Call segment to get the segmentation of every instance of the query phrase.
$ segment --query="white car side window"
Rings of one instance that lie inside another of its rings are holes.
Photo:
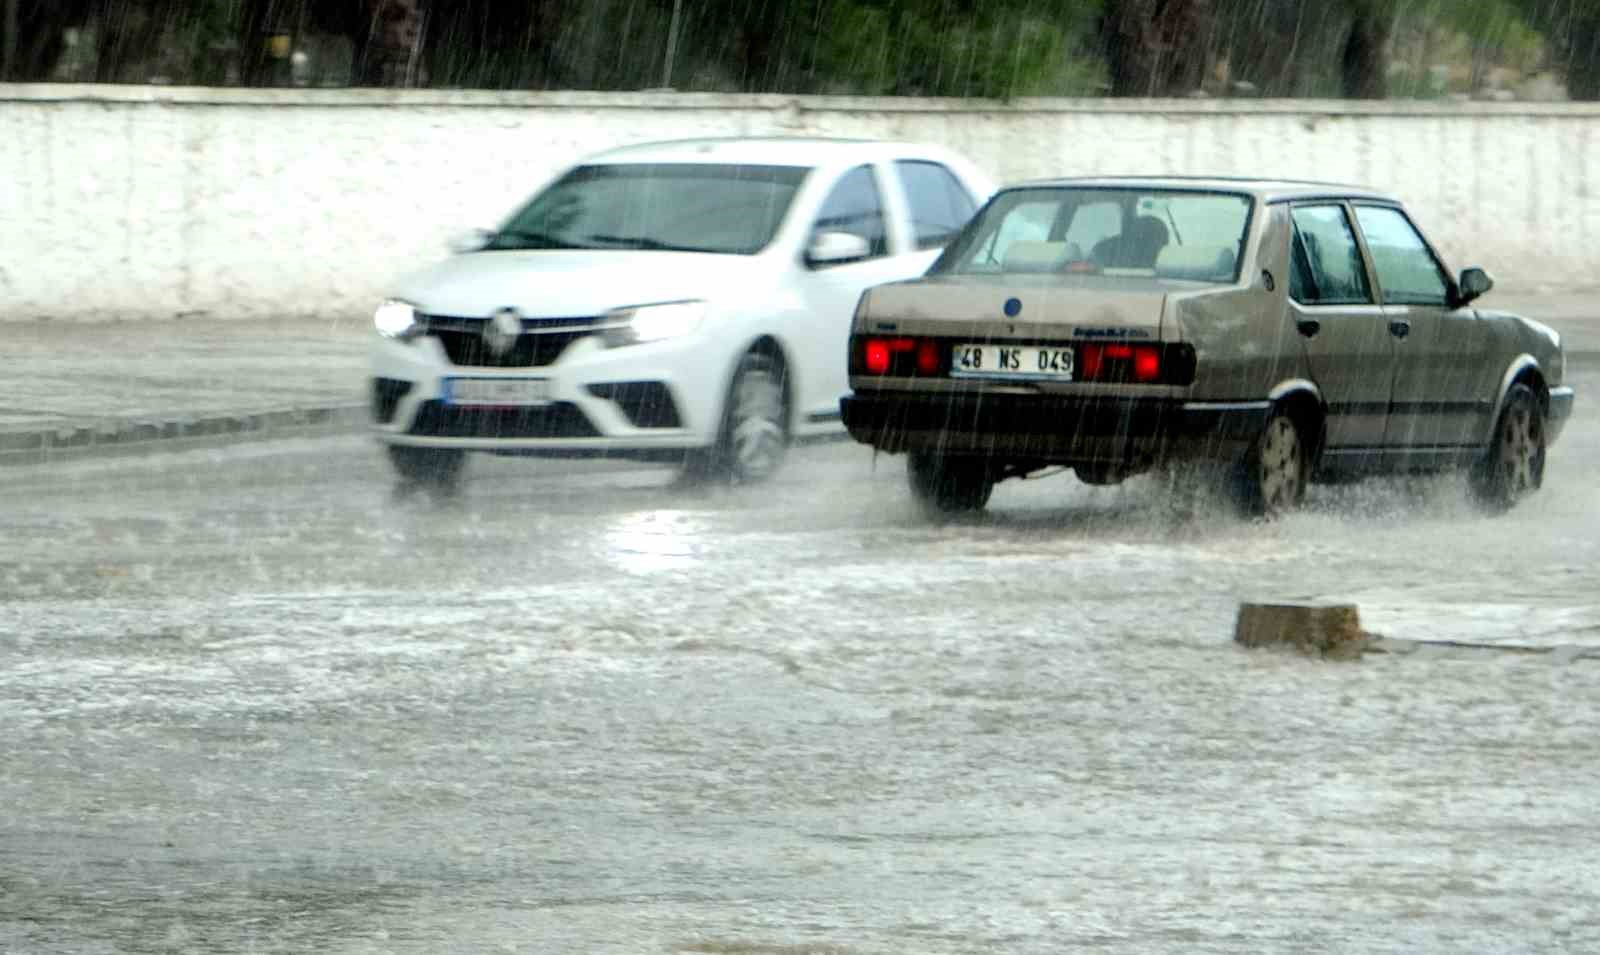
[[[856,235],[867,241],[869,246],[869,257],[878,257],[888,254],[888,245],[882,204],[876,178],[870,166],[862,164],[843,176],[823,203],[813,230],[813,234],[832,231]]]

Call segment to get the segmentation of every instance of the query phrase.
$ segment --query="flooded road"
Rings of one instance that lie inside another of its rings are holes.
[[[1383,951],[1593,951],[1600,947],[1599,659],[1439,648],[1339,665],[1234,647],[1230,636],[1240,600],[1355,602],[1368,628],[1394,638],[1600,649],[1600,372],[1580,368],[1578,414],[1552,453],[1545,490],[1504,518],[1480,516],[1457,478],[1313,490],[1306,511],[1273,525],[1175,517],[1152,479],[1097,490],[1066,476],[1000,485],[986,519],[934,527],[915,515],[900,460],[841,443],[799,450],[777,483],[755,490],[685,491],[651,468],[478,459],[457,502],[390,501],[387,465],[366,439],[268,445],[0,474],[0,952],[604,952],[799,953]]]

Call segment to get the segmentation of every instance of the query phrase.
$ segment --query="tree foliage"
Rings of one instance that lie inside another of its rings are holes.
[[[1219,95],[1384,97],[1474,93],[1499,76],[1549,70],[1565,79],[1574,98],[1600,99],[1600,0],[0,0],[14,7],[18,25],[8,75],[32,81],[65,75],[107,82],[182,82],[278,85],[294,82],[528,89],[635,89],[665,86],[683,90],[979,97],[1042,95],[1186,96]],[[309,50],[318,67],[312,80],[290,67],[288,50]],[[81,39],[76,59],[92,65],[86,71],[63,69],[68,36]]]
[[[1119,96],[1178,96],[1201,88],[1213,56],[1211,41],[1217,12],[1215,0],[1107,0],[1100,30],[1110,77],[1110,93]]]
[[[1531,25],[1545,34],[1554,50],[1556,64],[1566,75],[1570,95],[1575,99],[1600,100],[1600,0],[1519,0],[1520,11]]]

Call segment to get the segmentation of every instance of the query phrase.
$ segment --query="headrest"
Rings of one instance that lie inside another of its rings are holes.
[[[1157,277],[1206,281],[1230,281],[1234,278],[1235,264],[1235,255],[1227,246],[1205,245],[1193,246],[1181,245],[1168,245],[1162,249],[1155,263]]]
[[[1002,269],[1007,272],[1047,272],[1059,270],[1068,259],[1068,243],[1030,240],[1019,240],[1013,242],[1007,247]]]

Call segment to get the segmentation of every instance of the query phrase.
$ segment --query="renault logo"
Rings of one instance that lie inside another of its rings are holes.
[[[513,308],[504,308],[494,313],[484,325],[482,332],[482,341],[490,353],[497,356],[502,356],[514,347],[522,331],[522,320],[520,314]]]

